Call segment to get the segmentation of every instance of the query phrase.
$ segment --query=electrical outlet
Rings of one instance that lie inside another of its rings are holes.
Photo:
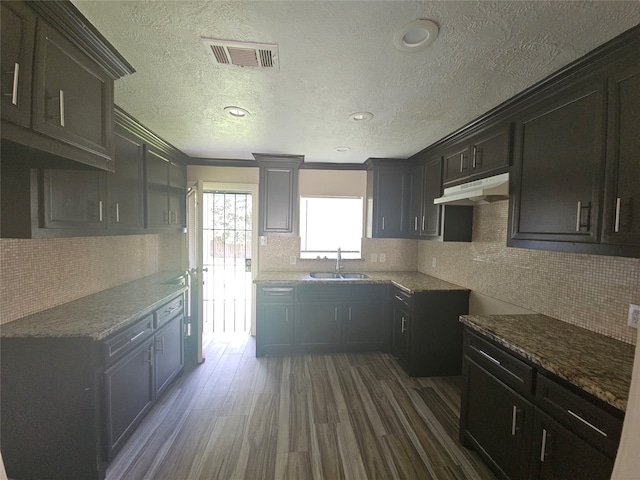
[[[372,253],[371,256],[371,262],[373,263],[377,263],[378,261],[378,254],[374,253]]]
[[[262,246],[266,246],[267,244],[267,236],[260,236],[260,245]]]
[[[432,257],[432,267],[435,268],[437,267],[437,262],[436,257]]]
[[[637,329],[639,327],[640,319],[640,306],[633,304],[629,304],[628,317],[628,326],[632,327]]]
[[[296,256],[290,256],[290,263],[291,265],[295,265],[297,260]]]
[[[386,254],[382,253],[379,254],[379,259],[380,263],[385,263],[386,261]]]

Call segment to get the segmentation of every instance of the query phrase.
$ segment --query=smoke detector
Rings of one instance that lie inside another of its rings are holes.
[[[278,44],[255,43],[216,39],[201,37],[202,42],[215,65],[221,66],[249,67],[254,68],[279,70],[278,53]]]

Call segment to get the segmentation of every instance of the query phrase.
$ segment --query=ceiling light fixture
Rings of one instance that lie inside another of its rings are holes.
[[[372,119],[374,115],[372,113],[368,112],[357,112],[350,115],[349,119],[355,122],[364,122],[368,121]]]
[[[241,118],[245,117],[249,115],[249,111],[240,107],[234,106],[228,106],[224,108],[224,111],[228,113],[232,116],[237,118]]]
[[[426,19],[418,19],[405,25],[397,31],[394,37],[394,44],[397,49],[401,51],[417,51],[425,49],[437,38],[439,30],[438,25],[433,21]]]
[[[337,146],[339,147],[335,147],[335,151],[341,153],[347,152],[351,150],[350,147],[346,146]]]

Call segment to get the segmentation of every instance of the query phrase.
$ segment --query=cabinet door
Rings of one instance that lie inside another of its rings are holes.
[[[105,391],[105,411],[108,457],[112,459],[115,453],[122,445],[152,405],[154,397],[152,355],[153,357],[153,341],[151,337],[141,346],[126,356],[104,372],[103,376]]]
[[[324,352],[337,351],[341,348],[342,336],[341,307],[339,303],[329,302],[323,302],[305,301],[299,304],[298,314],[296,317],[296,325],[297,345],[302,351],[309,352]]]
[[[297,171],[293,168],[285,166],[263,166],[261,170],[260,188],[262,201],[260,207],[261,218],[260,225],[260,235],[270,234],[288,234],[295,233],[297,223],[295,216],[297,201]]]
[[[536,409],[534,420],[534,437],[531,457],[533,476],[542,480],[606,480],[610,478],[613,467],[613,461],[547,415]]]
[[[169,201],[170,223],[171,226],[186,228],[186,184],[187,182],[186,167],[170,161],[169,168]]]
[[[294,314],[293,303],[265,303],[258,306],[257,330],[256,339],[257,346],[256,351],[257,356],[261,356],[267,354],[283,354],[292,353],[294,348]]]
[[[38,22],[36,38],[37,43],[35,65],[34,107],[33,128],[42,133],[108,158],[112,158],[113,112],[113,80],[67,39],[43,22]]]
[[[109,228],[120,229],[137,229],[142,230],[144,226],[144,217],[143,200],[144,196],[143,177],[143,142],[116,130],[115,137],[115,172],[107,175],[109,203],[108,216]]]
[[[45,169],[43,173],[44,211],[44,228],[62,228],[69,229],[74,228],[83,230],[92,229],[106,229],[104,210],[104,173],[94,170],[61,170]]]
[[[0,82],[2,103],[1,114],[3,119],[30,128],[31,110],[31,89],[35,28],[36,21],[34,12],[23,4],[18,2],[2,2],[0,9],[2,54],[0,58],[2,78]]]
[[[509,157],[510,133],[508,128],[503,128],[491,131],[474,137],[472,146],[470,174],[478,174],[492,171],[509,165]]]
[[[410,316],[408,312],[394,305],[393,311],[392,326],[392,352],[398,359],[401,364],[406,368],[408,368],[409,362],[409,342]]]
[[[422,229],[424,216],[423,211],[423,200],[425,173],[425,166],[420,166],[419,168],[415,169],[411,172],[410,194],[409,215],[409,234],[413,236],[419,236]]]
[[[408,230],[404,216],[407,214],[408,176],[404,170],[400,169],[381,169],[375,172],[374,206],[375,216],[375,220],[374,237],[390,237],[395,238],[403,236]]]
[[[379,297],[368,297],[370,298],[351,301],[344,304],[344,341],[346,349],[359,351],[366,350],[370,351],[383,349],[388,337],[385,331],[384,304],[384,299]]]
[[[637,129],[640,124],[640,67],[635,64],[632,68],[621,69],[613,74],[609,83],[609,115],[607,165],[607,175],[604,210],[604,229],[603,242],[608,243],[616,243],[640,246],[640,173],[640,136]]]
[[[146,188],[145,192],[146,210],[146,228],[165,228],[169,226],[170,216],[168,190],[170,160],[157,151],[152,147],[147,147],[145,155],[145,166]]]
[[[604,81],[595,81],[555,98],[517,123],[514,185],[512,213],[511,239],[575,242],[596,242],[599,236],[600,220],[600,186],[604,155]]]
[[[443,157],[444,172],[443,183],[446,184],[470,175],[470,168],[469,155],[470,151],[469,146],[465,141],[465,143],[454,146],[446,152]]]
[[[441,159],[437,158],[424,165],[423,215],[420,232],[420,236],[432,237],[436,237],[440,235],[440,218],[442,206],[433,204],[434,199],[440,197],[442,188],[441,173]]]
[[[160,396],[166,389],[174,378],[181,372],[184,363],[183,346],[183,316],[179,315],[173,319],[159,330],[154,336],[155,344],[155,381],[156,397]]]
[[[470,359],[465,358],[463,372],[464,391],[461,421],[461,434],[479,446],[479,450],[495,469],[500,471],[504,477],[515,479],[526,478],[528,471],[529,450],[531,442],[531,423],[533,419],[533,408],[532,404],[496,379]]]

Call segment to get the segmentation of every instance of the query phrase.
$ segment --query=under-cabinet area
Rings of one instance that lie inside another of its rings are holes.
[[[466,446],[476,450],[501,479],[610,479],[619,444],[629,391],[629,382],[633,360],[633,346],[575,327],[542,315],[491,316],[466,316],[461,320],[465,324],[460,431],[460,441]]]
[[[159,274],[113,288],[3,325],[1,361],[2,390],[1,395],[2,457],[9,476],[18,479],[103,479],[108,465],[144,417],[184,368],[184,319],[185,311],[184,286],[169,285],[162,283],[176,274]]]

